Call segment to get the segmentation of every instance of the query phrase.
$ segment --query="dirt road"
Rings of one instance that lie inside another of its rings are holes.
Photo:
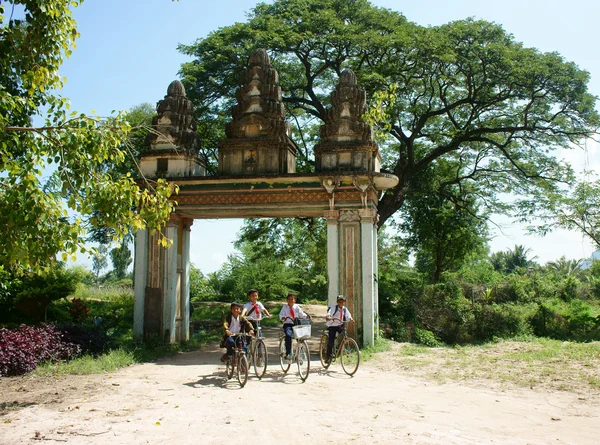
[[[0,403],[21,408],[5,409],[0,417],[0,445],[44,443],[95,444],[116,443],[120,445],[172,443],[183,444],[222,444],[240,440],[263,444],[384,444],[455,445],[476,444],[539,445],[557,444],[590,445],[599,443],[600,398],[596,395],[503,388],[488,383],[454,384],[437,384],[420,379],[390,365],[393,353],[385,353],[363,364],[353,378],[346,376],[338,363],[323,371],[316,354],[316,342],[312,346],[313,358],[310,375],[304,384],[292,370],[285,376],[274,356],[277,331],[269,331],[270,365],[262,382],[253,376],[242,390],[235,380],[226,381],[224,366],[218,361],[222,351],[215,345],[198,352],[180,354],[173,358],[155,363],[132,366],[109,375],[93,376],[72,376],[46,380],[44,387],[30,377],[0,379]]]

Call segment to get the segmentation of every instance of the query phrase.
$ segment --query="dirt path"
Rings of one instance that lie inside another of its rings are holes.
[[[4,415],[0,417],[0,445],[41,443],[99,444],[114,443],[125,445],[145,443],[223,444],[240,433],[253,443],[322,444],[386,444],[453,445],[478,444],[537,445],[560,444],[594,445],[598,443],[598,425],[600,414],[600,398],[596,395],[578,395],[574,393],[502,388],[489,384],[435,384],[409,375],[390,366],[392,353],[382,354],[376,359],[362,364],[354,378],[346,377],[338,363],[323,371],[315,352],[318,347],[314,343],[310,377],[304,384],[292,370],[285,376],[272,354],[267,374],[261,382],[253,376],[242,390],[235,380],[226,381],[223,365],[218,361],[222,351],[215,345],[198,352],[180,354],[173,358],[155,363],[132,366],[109,375],[93,376],[71,376],[41,381],[31,377],[0,379],[0,402]],[[277,332],[266,333],[269,338],[270,353],[274,354]]]

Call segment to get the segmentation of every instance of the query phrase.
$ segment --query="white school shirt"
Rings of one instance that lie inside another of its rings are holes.
[[[294,318],[308,318],[306,314],[302,311],[298,304],[294,304],[292,307],[294,312]],[[279,314],[279,318],[286,317],[291,317],[290,306],[286,303],[282,308]],[[282,322],[285,324],[290,324],[294,323],[287,318]]]
[[[345,306],[340,310],[337,304],[328,309],[327,315],[331,316],[333,318],[325,323],[327,327],[334,326],[339,326],[343,324],[342,320],[348,321],[352,320],[352,317],[349,311]],[[341,321],[340,319],[340,315],[342,319]]]
[[[253,306],[253,302],[249,302],[244,305],[244,313],[246,314],[246,318],[249,320],[261,320],[262,318],[262,312],[266,310],[264,306],[261,302],[257,302],[256,304],[258,308],[259,312],[258,317]]]
[[[233,334],[240,333],[241,331],[241,326],[240,319],[232,316],[231,321],[229,325],[229,331]]]

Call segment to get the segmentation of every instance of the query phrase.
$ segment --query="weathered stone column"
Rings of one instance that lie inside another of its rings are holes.
[[[143,340],[144,324],[145,290],[146,290],[148,271],[148,232],[145,230],[138,230],[135,234],[134,254],[135,262],[134,291],[134,317],[133,334],[134,340],[139,342]]]
[[[167,223],[165,236],[172,241],[172,245],[166,250],[164,258],[164,269],[165,271],[163,285],[164,292],[163,305],[162,336],[165,341],[171,343],[175,342],[176,336],[177,295],[177,286],[178,282],[177,263],[178,254],[177,250],[179,239],[178,234],[179,230],[179,218],[172,214],[170,221]]]
[[[359,210],[341,210],[339,220],[339,293],[347,296],[346,305],[354,318],[355,323],[348,325],[348,331],[353,337],[358,338],[362,333],[364,323],[363,316],[363,304],[361,264],[362,264],[360,218]]]
[[[339,279],[340,275],[339,262],[339,241],[338,220],[340,213],[339,211],[331,210],[325,212],[324,217],[325,215],[327,226],[327,256],[328,278],[328,305],[331,306],[336,304],[336,298],[339,293]]]
[[[376,306],[377,308],[376,295],[377,291],[375,278],[377,265],[376,248],[376,231],[374,225],[374,221],[376,217],[376,211],[373,209],[364,209],[360,211],[361,223],[361,254],[363,317],[363,343],[365,346],[374,344],[375,332]]]
[[[178,261],[178,274],[180,277],[180,281],[178,289],[178,307],[179,309],[178,320],[177,341],[185,341],[189,340],[190,310],[190,230],[194,220],[186,218],[181,221],[180,240],[179,244],[181,248]]]

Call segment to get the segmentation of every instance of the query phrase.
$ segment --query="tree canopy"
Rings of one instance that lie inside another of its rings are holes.
[[[188,95],[195,105],[205,146],[209,152],[213,151],[221,132],[223,117],[231,104],[248,56],[254,48],[266,48],[280,76],[283,98],[291,122],[295,127],[294,137],[301,149],[299,153],[300,168],[310,169],[314,160],[312,149],[318,133],[314,128],[324,121],[328,95],[345,67],[353,69],[372,101],[368,119],[379,129],[383,168],[399,176],[399,184],[382,195],[379,203],[380,227],[420,190],[421,176],[444,165],[437,189],[433,191],[456,203],[473,199],[491,211],[517,214],[527,217],[539,211],[538,195],[556,192],[559,185],[573,180],[571,168],[554,157],[555,148],[571,148],[594,133],[600,121],[595,107],[596,98],[588,92],[589,74],[556,53],[545,53],[524,46],[497,24],[479,20],[465,19],[434,27],[423,27],[409,21],[399,12],[376,7],[366,0],[276,0],[271,4],[261,3],[251,10],[246,22],[223,27],[189,45],[180,45],[180,51],[196,59],[182,65],[181,72]],[[510,192],[519,198],[508,207],[499,198]]]
[[[166,182],[148,183],[141,189],[132,174],[113,175],[107,164],[122,164],[130,155],[126,142],[132,128],[121,113],[107,119],[70,111],[68,100],[57,93],[65,82],[58,72],[63,60],[71,54],[79,35],[72,11],[81,1],[65,0],[48,1],[38,0],[14,0],[0,3],[0,225],[2,232],[0,239],[0,265],[12,270],[33,270],[42,268],[55,261],[57,254],[62,253],[62,259],[86,251],[85,236],[90,228],[102,226],[112,228],[117,238],[123,235],[128,227],[158,229],[165,223],[172,209],[169,197],[173,191]],[[33,124],[37,121],[45,122],[41,127]]]

